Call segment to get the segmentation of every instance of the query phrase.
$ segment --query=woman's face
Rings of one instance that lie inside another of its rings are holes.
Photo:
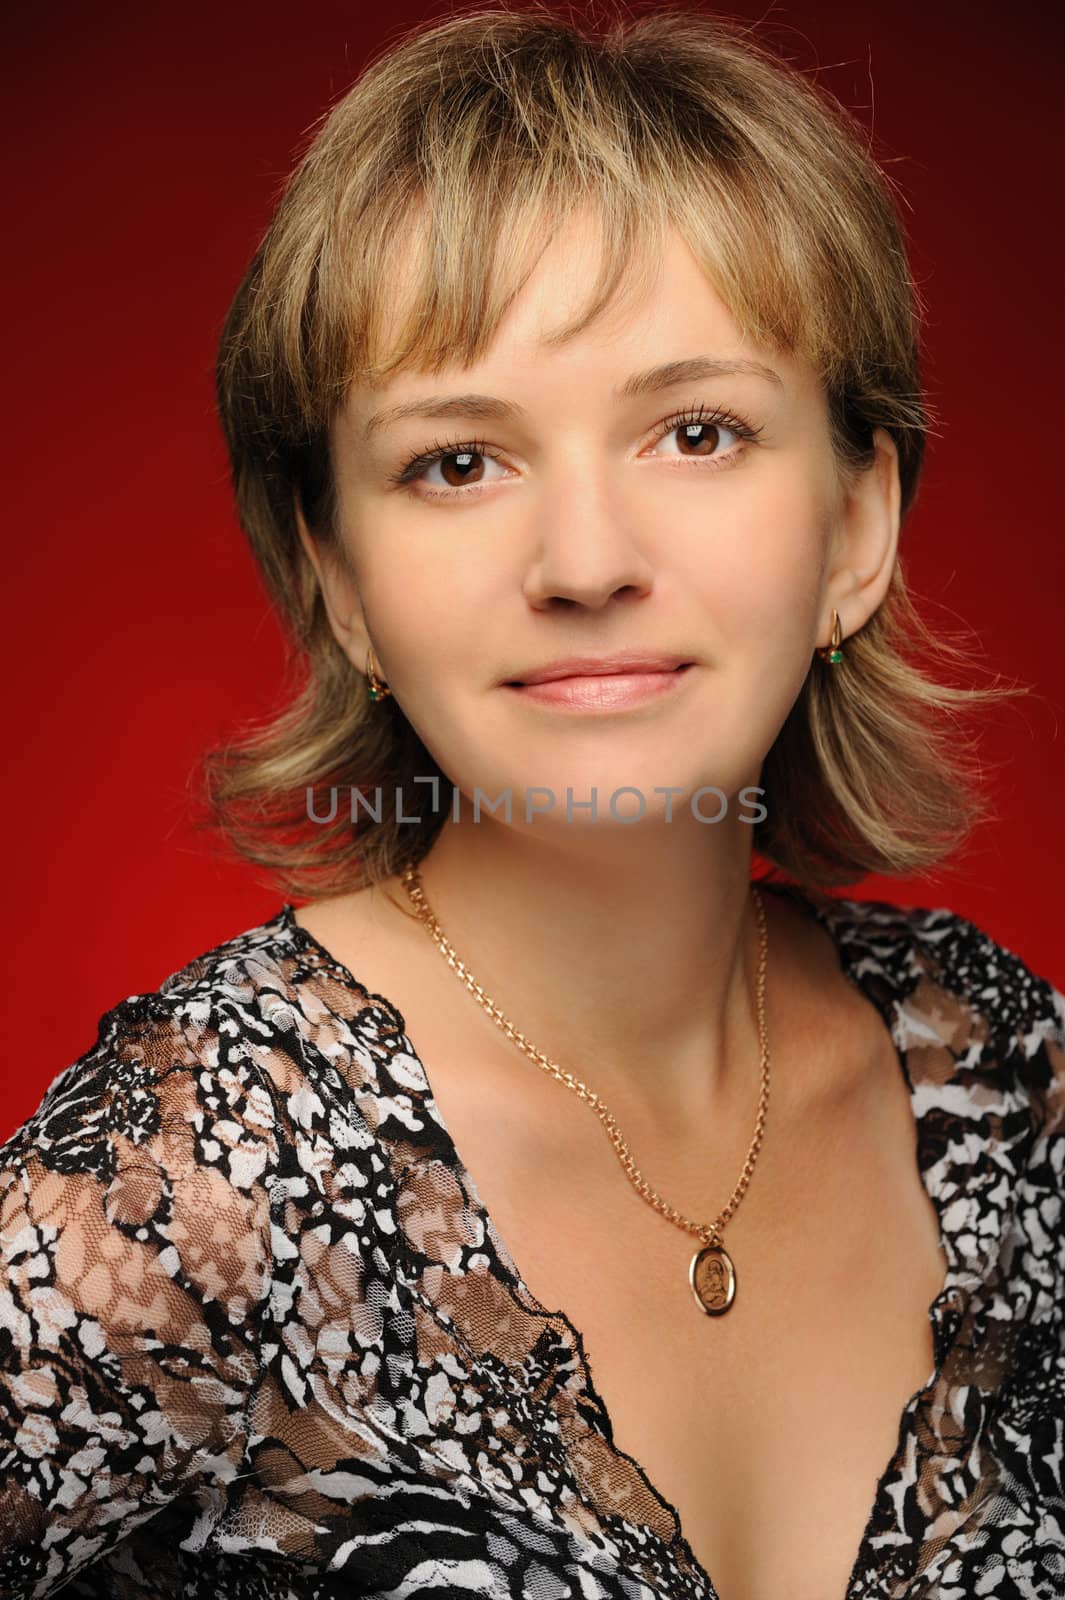
[[[860,626],[886,592],[897,538],[897,476],[876,471],[852,505],[841,495],[830,447],[825,396],[815,377],[795,360],[748,344],[678,234],[671,234],[654,286],[637,301],[621,297],[597,323],[558,349],[539,343],[582,304],[596,265],[597,234],[576,223],[553,240],[481,364],[431,375],[405,374],[383,389],[354,389],[332,432],[341,528],[354,576],[320,567],[336,635],[361,671],[369,642],[396,701],[442,769],[467,797],[512,792],[515,824],[523,822],[526,792],[548,788],[564,821],[568,789],[576,802],[597,793],[601,821],[609,821],[608,796],[626,785],[642,792],[649,815],[667,813],[656,788],[716,786],[728,795],[757,780],[762,761],[800,691],[816,645],[828,641],[832,605],[840,609],[845,635]],[[692,664],[662,692],[626,706],[591,710],[543,702],[509,683],[566,656],[603,656],[626,650],[673,654]],[[372,421],[380,412],[424,403],[425,414]],[[618,815],[636,815],[636,798],[622,796]],[[416,462],[443,446],[442,459]],[[677,363],[688,369],[647,375]]]

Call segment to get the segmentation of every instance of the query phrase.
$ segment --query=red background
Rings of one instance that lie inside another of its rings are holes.
[[[179,7],[62,4],[7,14],[10,127],[4,145],[9,284],[6,300],[8,606],[8,1063],[0,1096],[0,1139],[32,1111],[53,1076],[94,1041],[98,1015],[127,994],[152,988],[194,955],[275,913],[282,896],[191,828],[186,783],[203,746],[275,704],[282,662],[278,631],[234,515],[211,387],[215,345],[223,315],[311,123],[349,85],[388,27],[447,12],[444,7],[401,7],[370,36],[351,4],[186,4]],[[935,624],[976,630],[989,667],[1036,686],[1033,696],[987,715],[985,746],[999,819],[937,877],[909,882],[868,877],[847,893],[955,908],[1065,988],[1060,823],[1064,788],[1061,523],[1052,492],[1060,477],[1060,212],[1053,203],[1063,162],[1059,34],[1050,8],[942,3],[764,5],[729,9],[729,15],[764,21],[760,34],[822,80],[874,130],[874,150],[904,188],[914,268],[929,306],[925,383],[943,419],[902,544],[910,580]]]

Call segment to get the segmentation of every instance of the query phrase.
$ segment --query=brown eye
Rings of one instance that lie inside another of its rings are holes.
[[[712,454],[719,444],[722,430],[719,425],[708,422],[694,422],[680,425],[673,430],[684,447],[681,453],[699,456]]]
[[[438,465],[445,482],[451,487],[460,487],[464,484],[481,481],[484,473],[483,458],[479,452],[453,452],[440,456],[434,465]]]
[[[675,415],[664,423],[657,440],[657,452],[666,459],[692,461],[706,460],[709,467],[727,466],[741,455],[747,443],[757,437],[755,432],[736,418],[695,414]],[[676,450],[662,448],[676,438]]]

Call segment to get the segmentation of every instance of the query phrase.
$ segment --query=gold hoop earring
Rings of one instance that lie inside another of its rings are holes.
[[[375,702],[391,696],[392,692],[389,686],[378,676],[373,663],[373,650],[370,646],[367,653],[366,674],[369,684],[369,695],[371,700]]]
[[[843,653],[841,648],[842,638],[841,624],[838,611],[833,608],[833,624],[830,644],[826,647],[817,647],[817,654],[828,664],[837,665],[843,662]]]

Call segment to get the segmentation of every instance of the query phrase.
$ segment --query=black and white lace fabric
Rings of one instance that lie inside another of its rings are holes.
[[[536,1600],[715,1600],[713,1579],[692,1555],[675,1511],[634,1459],[617,1448],[576,1327],[532,1297],[457,1153],[396,1005],[367,989],[300,926],[287,903],[270,921],[233,937],[101,1017],[96,1043],[52,1081],[37,1110],[0,1149],[0,1596],[12,1600],[63,1593],[94,1600],[319,1600],[353,1596],[529,1596]],[[875,1489],[844,1600],[1062,1600],[1065,1582],[1065,997],[986,933],[949,910],[803,896],[835,943],[842,969],[878,1009],[896,1045],[916,1121],[919,1175],[938,1212],[948,1272],[931,1308],[935,1370],[901,1415],[897,1446]]]

